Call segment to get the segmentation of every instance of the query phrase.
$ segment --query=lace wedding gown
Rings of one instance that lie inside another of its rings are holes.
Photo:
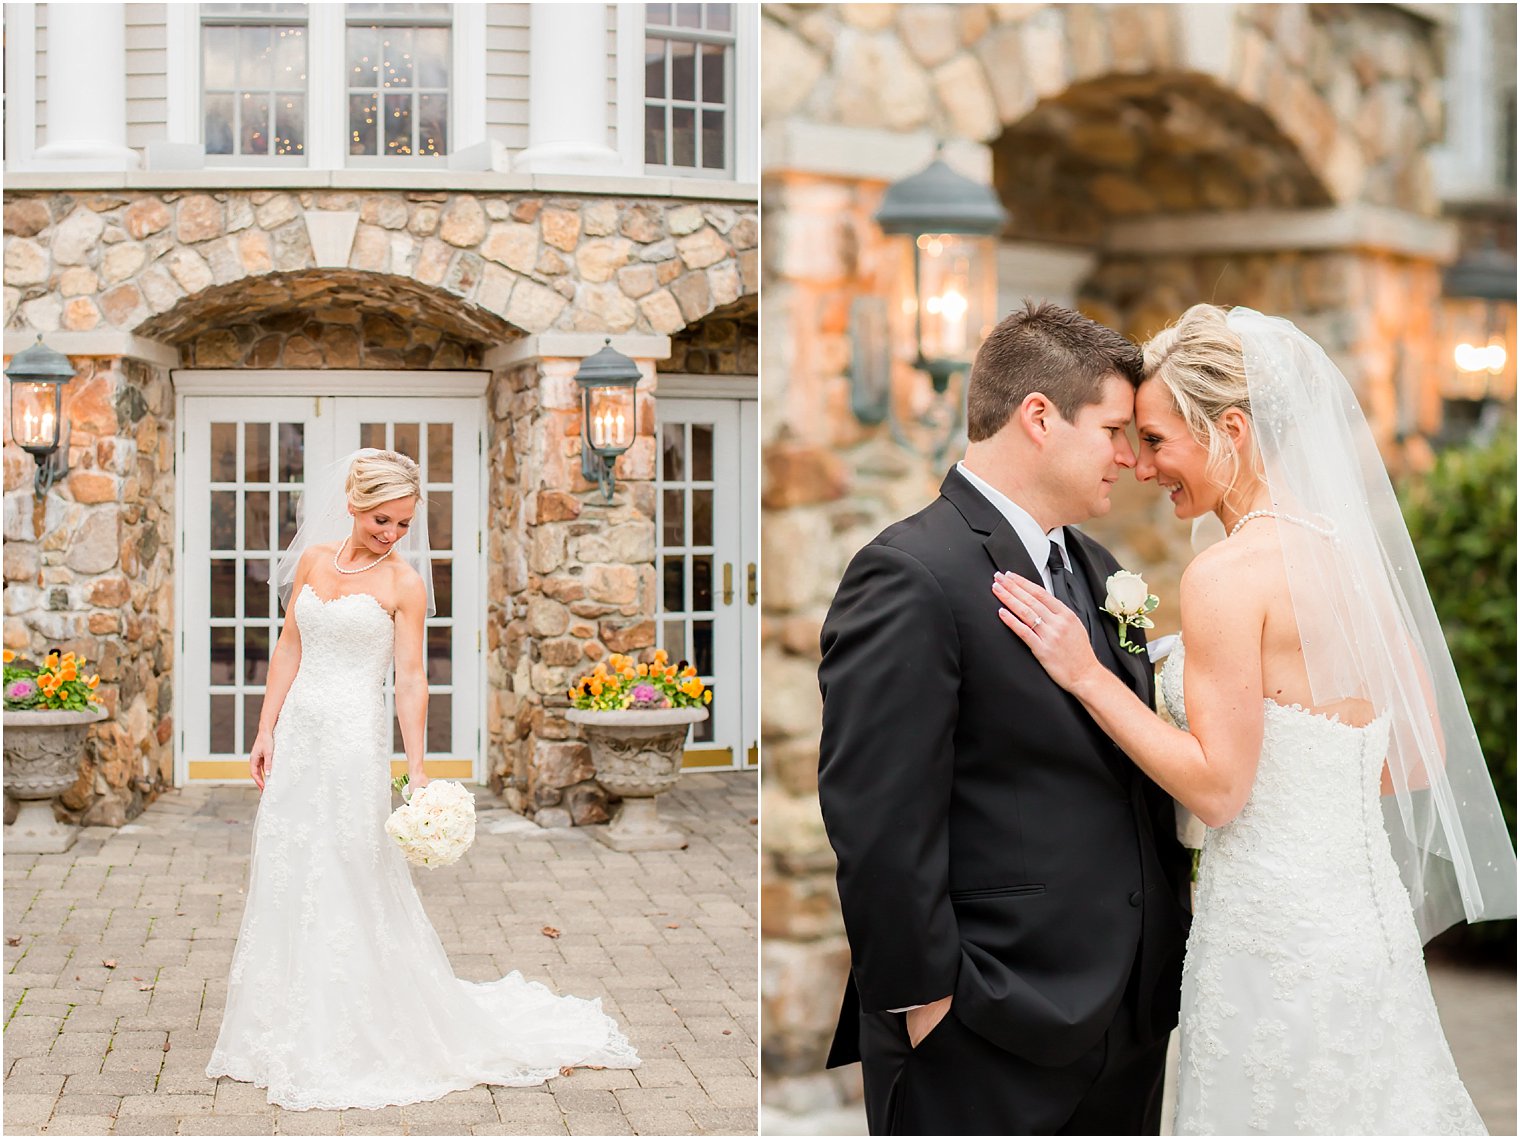
[[[293,603],[303,642],[300,667],[279,714],[274,736],[273,768],[257,811],[246,906],[230,972],[224,1017],[207,1073],[268,1087],[268,1101],[290,1109],[374,1108],[431,1100],[480,1083],[516,1086],[539,1084],[569,1065],[638,1066],[636,1053],[597,1000],[562,997],[514,972],[484,984],[458,980],[420,902],[405,860],[382,829],[390,810],[390,728],[380,690],[393,655],[393,622],[369,594],[352,594],[325,602],[307,585]]]
[[[1206,834],[1182,981],[1180,1061],[1175,1134],[1368,1135],[1487,1135],[1460,1078],[1440,1026],[1409,901],[1389,849],[1378,790],[1389,733],[1386,717],[1360,727],[1267,700],[1261,757],[1250,799],[1236,820]],[[1160,675],[1163,698],[1173,719],[1186,729],[1182,684],[1184,650],[1180,640]]]

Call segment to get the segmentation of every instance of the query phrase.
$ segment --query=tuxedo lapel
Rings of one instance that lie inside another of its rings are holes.
[[[941,494],[955,506],[972,530],[985,536],[983,545],[995,570],[1014,573],[1039,584],[1042,579],[1022,540],[1003,514],[953,466],[941,486]]]
[[[1134,654],[1120,645],[1117,619],[1102,609],[1106,594],[1106,581],[1095,564],[1085,544],[1085,539],[1068,527],[1067,549],[1077,564],[1093,599],[1098,621],[1113,658],[1120,666],[1113,671],[1143,700],[1147,699],[1144,669],[1149,667],[1148,655],[1144,652]],[[1135,629],[1130,635],[1131,643],[1143,644],[1143,633]]]

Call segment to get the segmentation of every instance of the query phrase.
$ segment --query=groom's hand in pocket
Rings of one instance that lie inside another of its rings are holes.
[[[920,1042],[936,1028],[941,1020],[948,1014],[953,997],[947,996],[933,1002],[909,1010],[906,1014],[906,1026],[911,1047],[917,1048]]]

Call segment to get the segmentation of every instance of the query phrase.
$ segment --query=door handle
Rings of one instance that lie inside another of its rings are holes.
[[[748,604],[752,606],[756,604],[757,598],[757,568],[755,562],[750,562],[747,567],[747,598]]]
[[[733,598],[733,567],[732,563],[725,563],[723,569],[723,605],[731,605]]]

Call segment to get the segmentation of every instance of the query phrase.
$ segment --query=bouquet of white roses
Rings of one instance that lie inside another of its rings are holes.
[[[435,780],[414,792],[386,821],[385,830],[400,846],[404,857],[409,864],[431,868],[456,863],[472,844],[475,836],[474,796],[457,781]],[[404,794],[409,778],[403,776],[393,780],[393,787]]]

